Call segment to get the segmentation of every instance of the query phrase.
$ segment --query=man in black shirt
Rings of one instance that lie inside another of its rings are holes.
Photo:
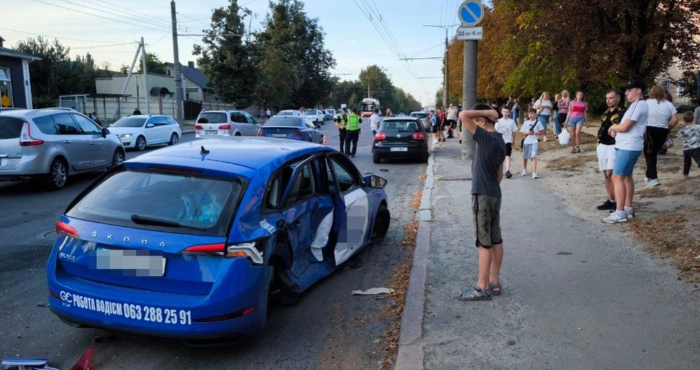
[[[608,107],[601,119],[602,123],[597,135],[597,154],[599,162],[599,170],[604,173],[605,182],[605,186],[608,198],[605,202],[596,208],[600,210],[616,210],[616,205],[612,179],[612,175],[616,157],[615,148],[615,139],[609,135],[609,130],[611,126],[619,124],[621,119],[624,114],[624,108],[619,106],[621,95],[617,90],[609,90],[606,94],[606,103]]]

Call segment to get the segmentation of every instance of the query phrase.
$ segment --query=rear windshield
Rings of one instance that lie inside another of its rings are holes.
[[[192,176],[188,174],[180,174],[124,170],[104,180],[67,212],[68,216],[91,221],[136,228],[185,234],[217,236],[225,236],[242,188],[239,182],[212,178]]]
[[[300,118],[284,117],[272,117],[266,122],[264,126],[285,127],[301,127],[301,122]]]
[[[136,116],[138,117],[125,117],[120,119],[111,125],[111,127],[142,127],[147,119],[149,117],[140,117]]]
[[[415,121],[385,121],[383,128],[384,131],[412,132],[418,132],[418,126]]]
[[[425,113],[411,113],[410,115],[411,117],[426,118],[427,116],[427,114]]]
[[[200,113],[200,115],[197,121],[197,123],[226,123],[228,122],[227,118],[227,114],[223,112],[208,112],[204,113]]]
[[[304,111],[304,115],[316,115],[317,113],[317,111],[315,110],[309,110],[305,112]]]
[[[0,139],[10,139],[19,138],[22,128],[23,124],[23,120],[13,117],[4,117],[0,116]]]
[[[278,113],[278,115],[296,115],[298,114],[294,111],[290,110],[283,110]]]

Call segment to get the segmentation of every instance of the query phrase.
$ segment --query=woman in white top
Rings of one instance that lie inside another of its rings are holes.
[[[660,185],[657,172],[657,159],[658,153],[666,140],[672,128],[677,125],[678,121],[677,112],[673,104],[665,99],[664,88],[658,85],[656,85],[651,88],[647,102],[649,112],[646,130],[644,138],[644,154],[647,167],[645,181],[648,187]]]
[[[543,141],[547,141],[547,137],[546,134],[547,130],[547,126],[549,122],[552,111],[553,105],[550,99],[549,93],[545,91],[535,103],[534,107],[537,111],[537,116],[538,122],[542,124],[543,129]]]

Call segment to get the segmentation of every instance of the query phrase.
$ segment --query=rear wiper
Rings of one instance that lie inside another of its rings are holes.
[[[207,229],[188,226],[182,225],[179,223],[172,221],[142,216],[135,214],[129,216],[133,222],[137,224],[149,225],[170,227],[177,228],[184,228],[193,229],[201,231],[205,231]]]

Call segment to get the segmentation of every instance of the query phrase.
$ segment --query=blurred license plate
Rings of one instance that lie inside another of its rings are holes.
[[[391,147],[390,151],[401,152],[406,152],[407,150],[407,148],[405,147]]]
[[[132,276],[163,276],[166,264],[166,257],[155,255],[150,255],[147,251],[137,250],[121,250],[99,249],[95,251],[95,269],[100,270],[123,270],[125,275]]]
[[[272,134],[272,137],[282,138],[286,138],[288,136],[285,134]]]
[[[208,135],[217,135],[218,133],[218,131],[216,130],[205,130],[205,134]]]

